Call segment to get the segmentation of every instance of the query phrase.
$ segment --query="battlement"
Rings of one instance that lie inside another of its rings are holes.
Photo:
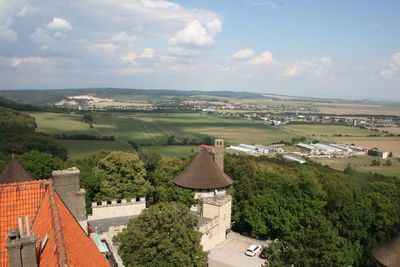
[[[101,208],[120,205],[130,205],[137,204],[146,203],[145,197],[139,197],[141,198],[124,199],[120,200],[116,200],[97,202],[92,202],[92,208]]]
[[[125,199],[120,200],[116,200],[97,202],[92,202],[92,214],[88,218],[89,221],[94,220],[115,218],[119,217],[134,216],[140,215],[140,214],[146,207],[146,201],[144,196],[139,198]]]

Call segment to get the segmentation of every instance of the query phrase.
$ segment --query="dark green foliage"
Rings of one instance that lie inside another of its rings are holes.
[[[189,208],[193,205],[196,204],[196,200],[194,200],[194,194],[191,190],[182,188],[173,183],[173,179],[180,173],[182,172],[186,165],[187,165],[188,161],[177,158],[169,158],[167,159],[161,159],[157,164],[154,170],[151,174],[149,178],[153,187],[148,200],[149,204],[153,204],[163,202],[176,202],[181,204]]]
[[[282,247],[276,250],[269,260],[271,266],[288,266],[293,263],[297,266],[374,266],[371,251],[378,244],[386,241],[396,236],[400,228],[400,217],[395,215],[400,209],[400,183],[398,179],[372,174],[360,174],[349,167],[345,173],[312,163],[304,164],[289,163],[276,159],[261,157],[249,157],[229,156],[226,160],[226,172],[234,179],[233,210],[234,229],[238,231],[257,238],[279,238]]]
[[[200,243],[201,234],[195,230],[198,218],[188,212],[188,208],[174,203],[162,203],[151,206],[135,219],[131,219],[127,227],[112,240],[117,243],[119,248],[118,252],[126,267],[157,266],[205,266],[207,261],[207,254],[203,252]]]
[[[56,170],[63,169],[64,163],[60,158],[54,157],[47,153],[40,152],[35,150],[28,152],[22,154],[22,155],[18,156],[18,160],[25,169],[32,174],[35,179],[47,179],[51,178],[51,171]]]
[[[97,201],[104,200],[120,199],[146,196],[150,189],[150,183],[145,179],[146,173],[143,162],[139,158],[137,154],[114,151],[97,161],[96,166],[92,169],[94,174],[100,181],[100,187],[96,197]]]
[[[0,152],[4,155],[10,155],[11,153],[20,154],[34,150],[50,154],[63,159],[67,159],[67,152],[65,148],[55,140],[52,138],[43,134],[35,133],[36,125],[34,118],[26,114],[13,110],[5,108],[0,108]]]

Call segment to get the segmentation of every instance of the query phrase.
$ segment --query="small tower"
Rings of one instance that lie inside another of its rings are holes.
[[[226,194],[226,189],[230,187],[232,183],[232,179],[223,172],[224,148],[224,140],[218,138],[215,142],[215,162],[206,150],[202,149],[200,151],[182,173],[174,178],[174,183],[184,188],[192,189],[195,194],[194,198],[198,200],[197,205],[192,207],[191,211],[196,211],[200,218],[198,226],[199,230],[203,235],[201,242],[204,251],[210,250],[225,240],[226,234],[230,228],[232,199],[230,195]]]
[[[219,167],[222,172],[224,171],[224,140],[222,139],[215,139],[215,161],[218,167]]]

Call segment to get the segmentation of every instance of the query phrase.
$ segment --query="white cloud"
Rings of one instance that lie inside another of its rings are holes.
[[[46,25],[47,29],[52,30],[62,31],[71,30],[72,28],[70,22],[64,19],[56,17],[55,16],[51,22]]]
[[[16,32],[12,29],[11,28],[13,24],[14,20],[14,16],[18,14],[19,10],[24,6],[25,0],[12,0],[14,1],[1,0],[0,3],[0,40],[7,41],[16,41],[18,40],[18,36]]]
[[[95,54],[102,55],[106,54],[109,55],[113,55],[118,47],[119,46],[112,43],[96,43],[98,44],[93,44],[89,46],[90,53],[91,52]]]
[[[333,65],[332,61],[330,57],[325,56],[318,59],[315,59],[299,61],[290,63],[288,65],[281,74],[283,76],[290,77],[297,76],[301,74],[308,74],[315,77],[321,76],[327,73],[328,68],[329,68]]]
[[[23,65],[28,64],[32,64],[36,65],[41,64],[46,61],[47,61],[47,59],[42,57],[27,57],[23,58],[17,57],[1,57],[0,55],[0,65],[7,66],[9,66],[17,68],[21,68]]]
[[[132,42],[136,40],[138,38],[134,35],[130,35],[128,34],[124,31],[120,31],[120,32],[111,37],[111,41],[120,42]]]
[[[43,29],[39,27],[40,28],[36,28],[35,32],[30,36],[30,40],[31,39],[36,43],[41,45],[41,49],[47,49],[50,45],[54,43],[54,39]]]
[[[277,62],[274,58],[271,52],[267,50],[265,50],[261,55],[252,59],[249,63],[253,65],[268,65],[273,64]]]
[[[221,22],[218,20],[214,20],[205,27],[197,20],[194,20],[187,24],[185,28],[179,31],[174,37],[170,39],[168,43],[169,47],[168,49],[170,53],[178,55],[193,55],[198,54],[199,50],[207,49],[212,47],[214,43],[214,38],[217,33],[221,31]]]
[[[276,8],[277,6],[278,5],[274,2],[270,1],[262,1],[260,2],[250,2],[250,5],[255,6],[269,6],[273,8]]]
[[[389,60],[385,69],[381,70],[380,75],[385,78],[392,78],[394,74],[400,71],[400,52],[396,52],[398,53],[393,54]]]
[[[247,48],[246,49],[240,50],[234,53],[231,57],[237,59],[246,59],[251,58],[253,57],[255,53],[254,54],[254,50]]]

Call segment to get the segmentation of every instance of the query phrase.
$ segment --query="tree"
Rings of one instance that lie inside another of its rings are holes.
[[[178,158],[169,158],[167,159],[161,159],[158,163],[150,179],[154,188],[149,198],[149,203],[152,204],[162,202],[168,202],[172,201],[175,202],[180,203],[189,208],[197,203],[194,198],[194,194],[191,190],[182,188],[177,185],[173,183],[173,179],[180,173],[181,173],[187,164],[187,160],[183,160]]]
[[[30,172],[35,179],[49,179],[51,176],[51,172],[54,170],[63,169],[64,162],[60,158],[54,157],[47,153],[40,152],[35,150],[28,152],[24,153],[18,157],[18,159],[22,166],[29,172]]]
[[[167,145],[176,145],[177,143],[177,141],[174,135],[172,135],[168,137],[167,141]]]
[[[213,145],[212,140],[211,138],[207,136],[208,137],[206,137],[202,140],[203,144],[208,145]]]
[[[118,247],[118,252],[122,259],[125,266],[130,267],[136,266],[140,267],[150,266],[205,266],[207,259],[207,254],[203,252],[200,243],[201,235],[196,229],[198,218],[194,215],[189,213],[187,208],[181,205],[174,203],[162,203],[151,206],[142,212],[138,218],[131,219],[127,227],[123,231],[113,238]]]
[[[98,179],[100,179],[100,187],[99,192],[96,196],[97,200],[109,200],[145,196],[150,190],[150,183],[145,180],[146,172],[143,162],[139,158],[137,154],[113,151],[103,158],[99,159],[96,165],[93,169],[93,172]]]

